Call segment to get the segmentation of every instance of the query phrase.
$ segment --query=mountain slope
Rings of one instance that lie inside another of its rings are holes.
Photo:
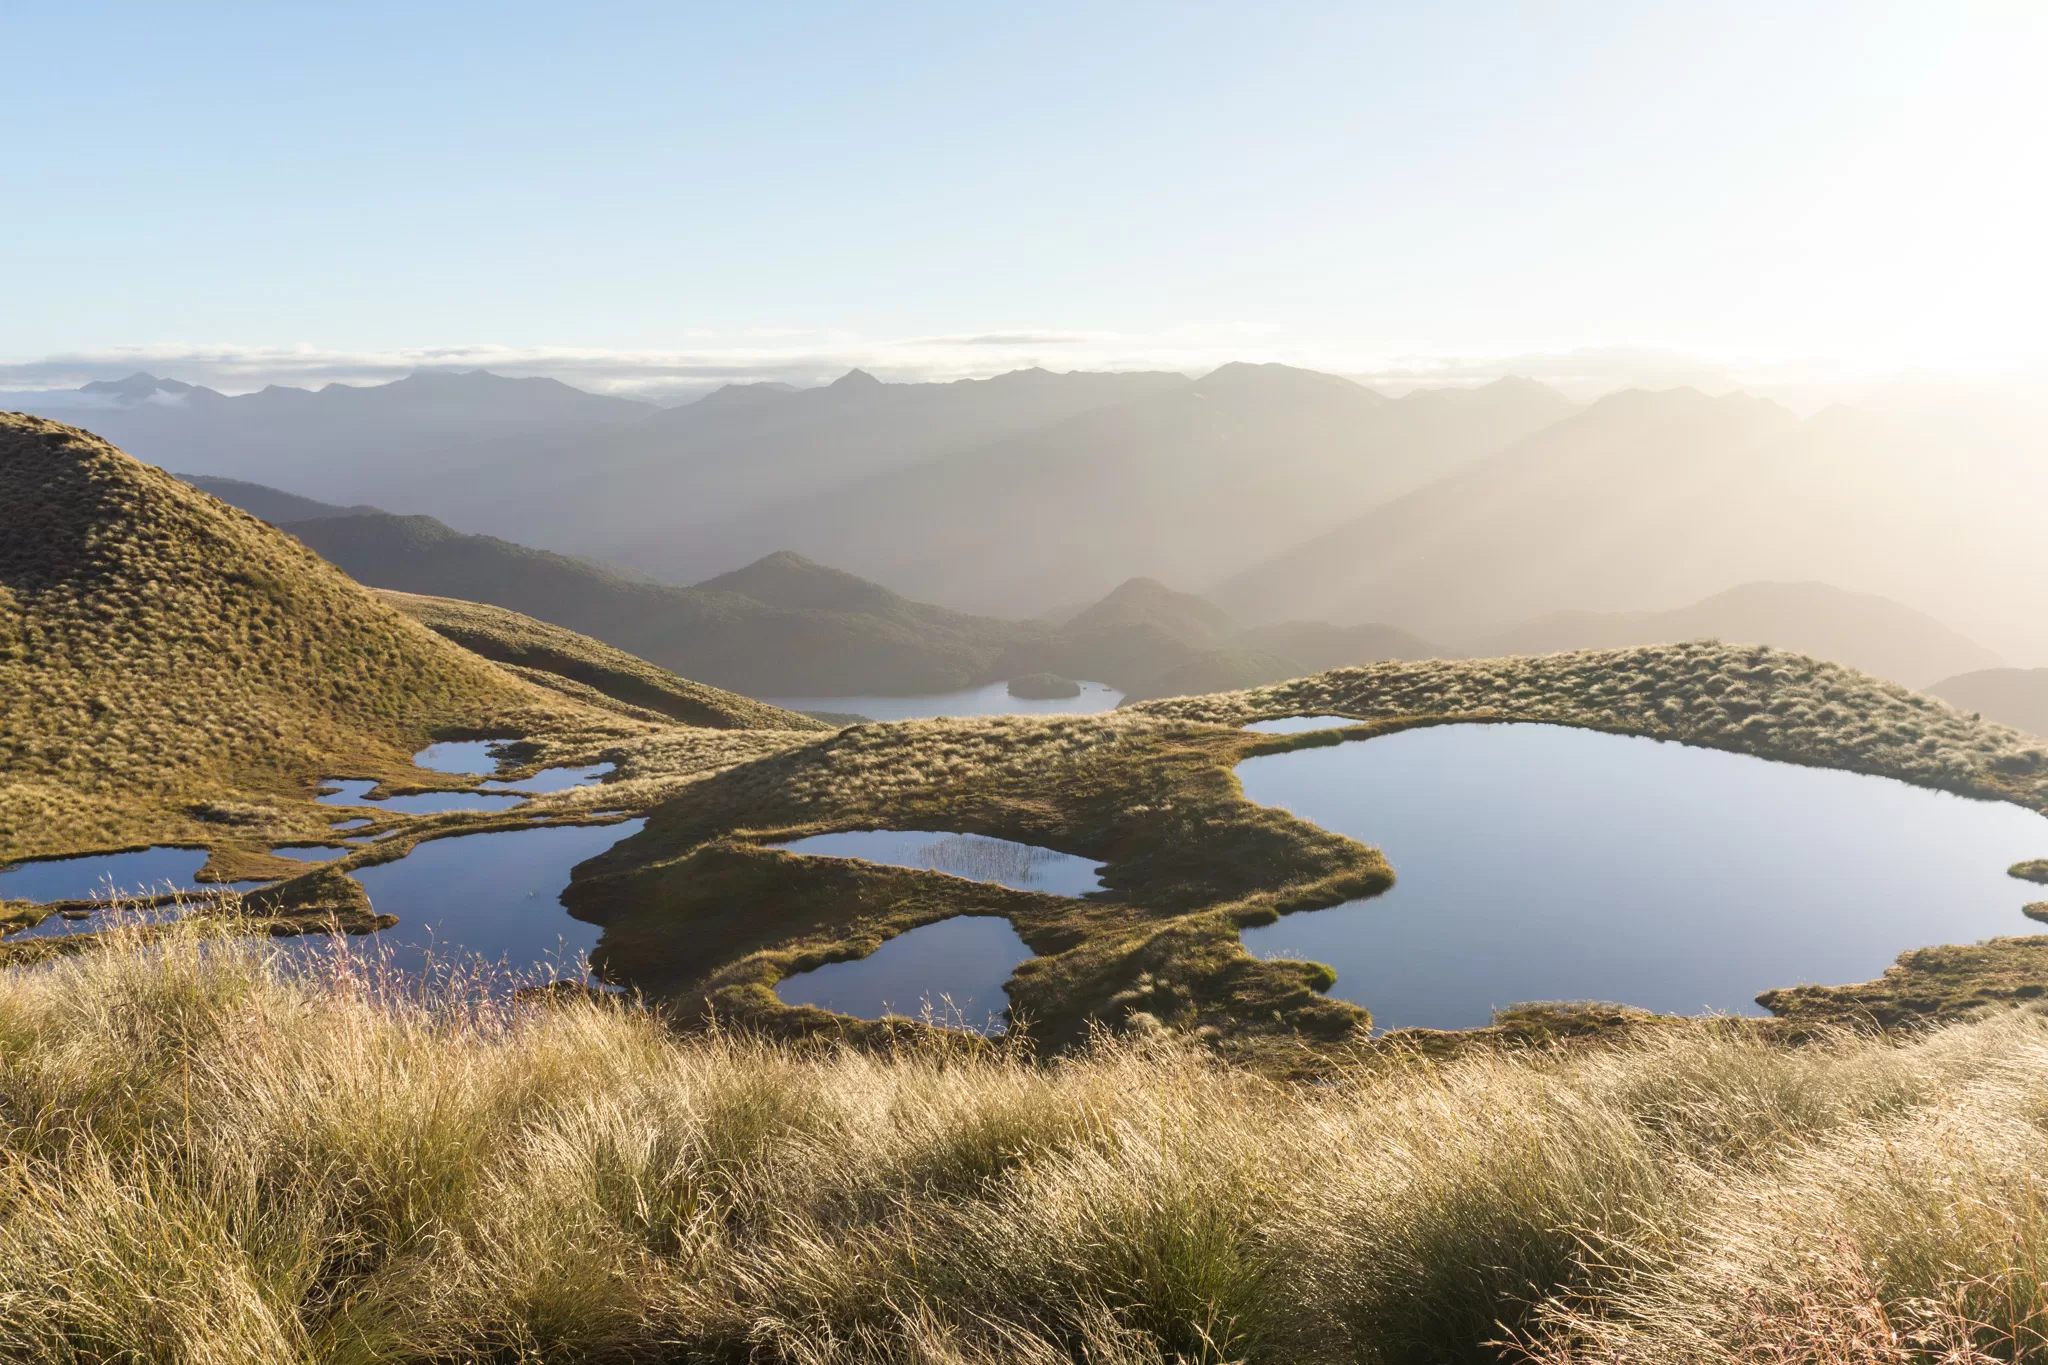
[[[1767,583],[1747,583],[1686,607],[1663,612],[1560,612],[1475,641],[1471,652],[1481,656],[1552,653],[1584,649],[1605,649],[1713,638],[1732,643],[1765,644],[1840,663],[1918,689],[1937,679],[1996,665],[1997,656],[1929,616],[1873,594],[1848,592],[1820,583]]]
[[[1925,690],[1963,711],[1978,713],[1989,720],[2040,736],[2048,736],[2048,669],[1991,668],[1970,672],[1936,682]]]
[[[1559,610],[1641,611],[1704,598],[1734,583],[1818,581],[1879,595],[1927,612],[2004,656],[2048,656],[2048,581],[2037,571],[2038,509],[2048,497],[2048,469],[2039,458],[2038,428],[2003,426],[1967,407],[1927,417],[1831,409],[1802,421],[1774,404],[1737,394],[1716,398],[1683,390],[1619,393],[1459,473],[1217,583],[1208,594],[1245,621],[1292,616],[1400,622],[1437,637],[1471,638]]]
[[[521,733],[604,719],[522,682],[385,606],[288,536],[77,429],[24,415],[0,415],[0,855],[101,849],[199,831],[189,807],[196,797],[249,792],[298,795],[325,774],[411,773],[410,753],[442,731]]]
[[[901,609],[866,611],[776,606],[730,591],[629,580],[579,560],[491,537],[462,535],[429,517],[378,514],[295,522],[289,529],[316,551],[368,586],[496,605],[587,635],[690,679],[754,695],[812,695],[938,692],[985,680],[1004,645],[1043,634],[1043,628],[972,618],[908,603],[868,584],[869,600],[901,602]],[[754,576],[787,580],[798,575],[786,561]]]
[[[544,686],[558,687],[567,679],[570,695],[583,696],[588,689],[601,697],[689,725],[712,728],[808,730],[828,728],[809,717],[685,679],[595,639],[503,608],[471,602],[374,589],[378,598],[464,648],[507,667]]]
[[[690,581],[791,544],[775,534],[774,507],[793,498],[821,494],[958,449],[969,448],[1188,384],[1182,375],[1165,373],[1065,374],[1030,368],[985,379],[934,383],[883,383],[856,369],[825,387],[798,390],[766,385],[728,386],[693,404],[652,414],[626,427],[587,431],[570,440],[480,449],[472,460],[422,472],[382,500],[519,540],[625,562],[673,581]],[[746,534],[730,534],[736,519],[746,519]]]
[[[1766,469],[1798,420],[1781,407],[1739,395],[1716,399],[1687,390],[1617,394],[1527,440],[1218,585],[1211,596],[1244,618],[1313,617],[1343,622],[1371,619],[1424,625],[1433,634],[1469,632],[1572,605],[1608,610],[1704,595],[1726,579],[1689,592],[1675,585],[1695,581],[1712,542],[1726,533],[1728,503],[1754,504]],[[1735,521],[1746,532],[1753,517]]]
[[[179,479],[227,503],[274,525],[324,517],[352,515],[376,512],[380,509],[362,505],[347,507],[324,502],[257,483],[211,475],[177,474]]]
[[[739,512],[682,543],[659,537],[620,540],[615,556],[653,572],[670,574],[702,553],[743,559],[779,543],[925,599],[975,611],[1021,616],[1097,595],[1113,584],[1142,575],[1177,583],[1212,580],[1491,452],[1571,411],[1565,399],[1531,384],[1390,400],[1347,380],[1283,366],[1226,365],[1201,380],[886,472],[846,487]]]

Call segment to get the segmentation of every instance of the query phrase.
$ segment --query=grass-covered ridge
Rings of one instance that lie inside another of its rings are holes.
[[[821,730],[829,727],[807,716],[758,702],[748,697],[688,680],[596,639],[503,608],[448,598],[374,589],[374,595],[448,639],[531,680],[600,706],[618,702],[642,718],[719,729]]]
[[[1295,1365],[1431,1365],[1532,1359],[1545,1365],[2033,1361],[2048,1337],[2048,1237],[2039,1218],[2048,1088],[2048,1023],[2031,1011],[1896,1042],[1833,1036],[1785,1049],[1715,1026],[1643,1035],[1614,1047],[1355,1069],[1311,1087],[1274,1082],[1156,1039],[1096,1046],[1051,1065],[987,1048],[789,1049],[725,1034],[678,1036],[642,1012],[589,1002],[479,1010],[371,1000],[349,979],[291,982],[252,951],[173,937],[154,949],[95,953],[0,977],[0,1355],[11,1361],[205,1360],[212,1365],[364,1365],[452,1361],[742,1361],[757,1365],[1155,1365],[1170,1360]]]
[[[304,801],[321,775],[395,776],[412,771],[408,755],[433,737],[453,733],[554,736],[573,746],[644,731],[647,726],[581,706],[520,680],[382,604],[288,536],[75,428],[19,414],[0,415],[0,749],[0,859],[171,841],[211,844],[223,833],[222,813]]]
[[[1788,761],[1887,776],[1960,793],[2007,800],[2048,814],[2048,742],[1846,667],[1775,649],[1699,641],[1675,645],[1477,660],[1379,663],[1241,692],[1145,702],[1133,708],[1146,715],[1233,725],[1271,716],[1336,712],[1374,721],[1423,716],[1448,719],[1552,722],[1666,739]]]

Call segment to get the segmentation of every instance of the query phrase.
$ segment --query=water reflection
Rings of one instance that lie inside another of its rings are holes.
[[[1100,890],[1102,864],[1047,848],[978,835],[943,832],[874,830],[843,832],[811,836],[771,847],[802,855],[853,858],[886,865],[931,870],[1017,889],[1073,897]]]
[[[1641,739],[1542,725],[1452,725],[1250,759],[1237,767],[1247,797],[1383,849],[1399,880],[1387,895],[1245,931],[1244,944],[1259,956],[1302,956],[1336,968],[1335,995],[1372,1009],[1377,1026],[1467,1027],[1486,1023],[1492,1008],[1538,999],[1605,999],[1663,1011],[1759,1014],[1753,996],[1769,987],[1871,980],[1906,949],[2028,931],[2019,909],[2026,896],[2004,869],[2048,845],[2048,820],[2012,805],[1975,801],[1877,778]]]
[[[915,928],[886,942],[866,958],[830,964],[785,979],[776,986],[776,994],[787,1004],[813,1006],[871,1020],[894,1014],[929,1018],[931,1022],[988,1033],[1004,1032],[1005,982],[1032,953],[1008,922],[996,917],[960,916]]]

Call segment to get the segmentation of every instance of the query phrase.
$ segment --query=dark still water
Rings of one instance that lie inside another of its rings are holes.
[[[1003,986],[1017,966],[1033,954],[1006,919],[984,916],[961,916],[914,928],[886,942],[866,958],[830,964],[786,979],[776,985],[776,993],[786,1004],[814,1006],[871,1020],[893,1015],[928,1017],[932,1023],[990,1033],[1003,1032],[1007,998]]]
[[[559,901],[574,866],[639,831],[646,822],[638,819],[602,826],[563,826],[449,837],[420,843],[404,859],[352,872],[368,893],[376,911],[398,915],[400,924],[360,943],[388,957],[391,968],[417,973],[433,964],[466,966],[480,959],[514,974],[574,975],[576,957],[596,947],[601,929],[570,917]]]
[[[1483,1026],[1494,1008],[1534,1000],[1610,1000],[1662,1011],[1762,1014],[1753,996],[1771,987],[1868,981],[1908,948],[2032,932],[2020,909],[2028,888],[2005,874],[2013,861],[2048,855],[2048,820],[2012,805],[1973,801],[1892,781],[1647,740],[1544,725],[1452,725],[1247,760],[1236,769],[1247,797],[1383,849],[1399,880],[1387,895],[1318,912],[1297,913],[1242,935],[1254,955],[1308,958],[1336,968],[1334,995],[1372,1010],[1377,1028]]]
[[[105,898],[112,894],[139,896],[193,889],[219,889],[221,884],[201,884],[195,878],[208,859],[208,850],[160,846],[136,851],[87,855],[0,865],[0,900],[54,901]],[[255,881],[229,884],[236,890],[247,890],[266,883]]]

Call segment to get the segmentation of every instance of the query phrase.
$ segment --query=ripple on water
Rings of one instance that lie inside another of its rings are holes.
[[[2004,869],[2048,847],[2048,820],[2010,804],[1974,801],[1885,779],[1637,738],[1545,725],[1450,725],[1248,759],[1236,769],[1247,798],[1382,848],[1399,879],[1388,894],[1323,911],[1296,913],[1242,935],[1255,955],[1309,958],[1337,969],[1333,994],[1373,1010],[1376,1026],[1456,1028],[1486,1024],[1492,1008],[1533,1000],[1610,1000],[1668,1012],[1760,1013],[1753,997],[1771,987],[1868,981],[1909,948],[2026,932],[2023,892]]]

